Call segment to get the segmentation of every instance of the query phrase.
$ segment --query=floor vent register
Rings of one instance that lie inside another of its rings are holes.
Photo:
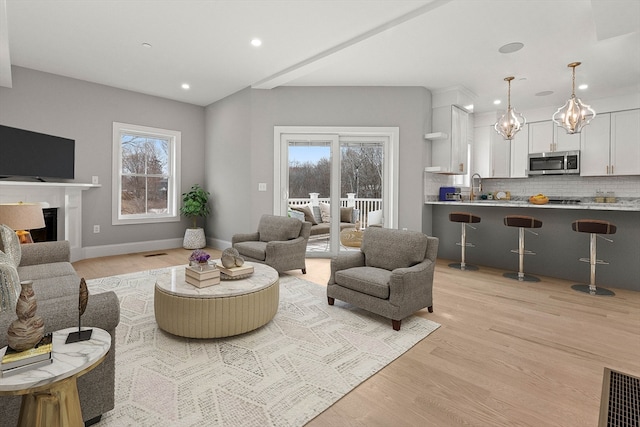
[[[640,427],[640,378],[605,368],[604,373],[601,404],[599,422],[598,427]]]

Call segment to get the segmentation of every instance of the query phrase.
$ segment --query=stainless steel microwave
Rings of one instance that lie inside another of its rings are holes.
[[[530,153],[528,156],[528,175],[551,175],[576,174],[580,173],[580,151],[564,151],[562,152]]]

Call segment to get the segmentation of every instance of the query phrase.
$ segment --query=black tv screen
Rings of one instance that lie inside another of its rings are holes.
[[[75,148],[75,140],[30,131],[6,126],[0,125],[0,177],[30,177],[42,179],[74,179]]]

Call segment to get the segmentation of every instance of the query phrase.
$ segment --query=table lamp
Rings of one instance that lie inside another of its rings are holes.
[[[21,244],[26,243],[34,243],[29,230],[43,228],[45,227],[44,217],[41,204],[37,204],[18,202],[20,203],[12,203],[0,204],[0,224],[4,224],[16,231]]]

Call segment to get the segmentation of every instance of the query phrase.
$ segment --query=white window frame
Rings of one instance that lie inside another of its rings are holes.
[[[180,187],[180,174],[181,132],[172,130],[115,122],[113,122],[112,186],[112,225],[142,224],[151,223],[174,222],[180,221],[179,203]],[[135,134],[169,140],[169,172],[167,200],[168,213],[160,214],[151,214],[121,215],[122,176],[122,156],[121,137],[122,133]]]

